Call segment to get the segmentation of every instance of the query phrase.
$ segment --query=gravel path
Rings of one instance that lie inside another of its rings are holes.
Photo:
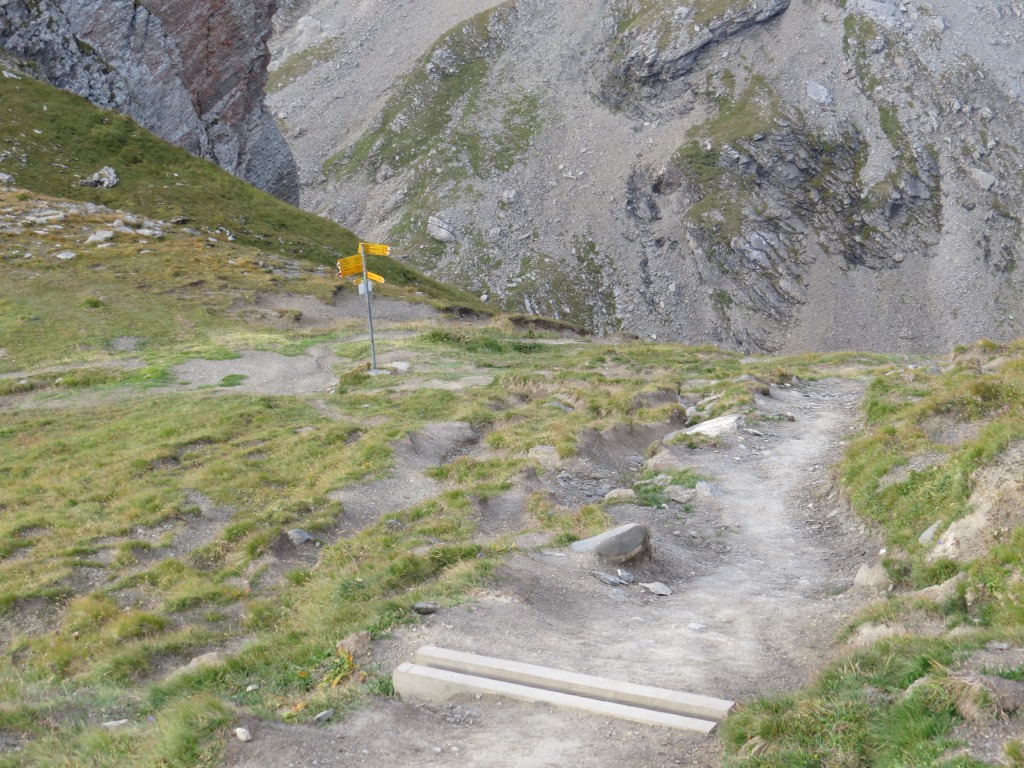
[[[833,492],[828,466],[837,456],[844,434],[854,426],[861,383],[833,380],[806,386],[804,391],[776,389],[758,405],[766,414],[792,412],[796,421],[770,421],[759,427],[764,436],[738,432],[717,450],[679,451],[723,492],[718,498],[697,497],[689,510],[675,504],[662,511],[626,505],[609,508],[620,522],[644,521],[652,530],[655,558],[632,569],[641,581],[658,580],[670,585],[674,595],[660,599],[635,587],[607,587],[589,573],[600,564],[583,556],[526,547],[502,568],[494,585],[466,605],[429,616],[375,644],[375,660],[387,669],[409,659],[418,646],[430,644],[742,701],[800,687],[836,650],[829,641],[866,596],[849,590],[857,565],[873,555],[873,546],[855,521],[848,521]],[[467,697],[447,705],[421,707],[383,699],[335,724],[320,729],[249,720],[254,742],[229,745],[227,765],[236,768],[276,765],[392,766],[396,765],[541,766],[715,766],[718,744],[711,738],[497,699]],[[609,472],[608,451],[578,457],[539,477],[539,483],[580,497],[593,478]]]

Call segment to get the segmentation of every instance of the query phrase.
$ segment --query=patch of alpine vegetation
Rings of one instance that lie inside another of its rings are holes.
[[[515,2],[506,2],[459,25],[440,38],[398,87],[374,126],[341,156],[331,157],[325,164],[325,171],[353,172],[363,170],[384,179],[414,166],[433,151],[445,151],[461,117],[472,116],[480,105],[483,84],[493,63],[503,48],[505,34],[517,15]],[[441,158],[435,158],[434,166],[440,164]],[[463,144],[469,139],[462,135]]]
[[[855,649],[827,669],[810,687],[794,696],[751,703],[724,728],[728,766],[881,765],[972,767],[995,764],[1019,765],[1024,627],[1024,519],[1020,504],[1024,458],[1024,348],[1020,341],[1004,346],[984,341],[956,349],[948,365],[895,369],[873,380],[865,401],[865,432],[848,447],[840,475],[855,511],[877,524],[885,539],[883,583],[892,585],[884,599],[854,620],[845,635]]]
[[[641,100],[655,97],[666,84],[678,81],[694,69],[700,57],[716,44],[774,18],[788,9],[789,0],[700,0],[687,6],[657,0],[617,0],[612,4],[610,17],[606,21],[609,41],[607,47],[608,70],[600,89],[600,98],[612,108],[630,108]]]
[[[270,93],[279,90],[287,84],[312,70],[314,66],[322,61],[329,61],[342,51],[345,40],[342,35],[334,35],[308,48],[294,53],[268,73],[266,91]]]

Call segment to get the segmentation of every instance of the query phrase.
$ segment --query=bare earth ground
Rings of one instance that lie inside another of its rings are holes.
[[[843,380],[830,380],[773,391],[758,404],[764,415],[791,413],[796,420],[756,423],[763,436],[739,432],[714,449],[670,449],[715,482],[721,496],[697,496],[688,506],[672,503],[664,510],[622,505],[609,508],[617,521],[646,523],[652,530],[654,558],[631,568],[640,581],[662,581],[674,591],[670,597],[656,597],[635,586],[612,588],[595,579],[589,571],[611,567],[525,538],[489,588],[467,603],[398,629],[374,644],[374,662],[388,669],[408,659],[420,645],[430,644],[736,700],[796,689],[839,650],[832,640],[849,616],[869,596],[848,590],[859,562],[872,561],[876,548],[860,525],[845,516],[828,471],[854,421],[862,384]],[[247,720],[254,741],[228,743],[226,765],[236,768],[263,766],[409,766],[429,764],[476,766],[711,766],[719,762],[716,739],[506,700],[468,697],[446,705],[418,706],[383,698],[322,728]],[[581,441],[580,455],[528,482],[551,489],[562,503],[582,503],[595,496],[595,487],[627,484],[644,445],[671,430],[663,427],[619,428]],[[521,530],[524,493],[483,507],[480,528],[494,532]]]

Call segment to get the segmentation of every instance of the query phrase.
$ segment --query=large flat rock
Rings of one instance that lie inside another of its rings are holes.
[[[650,533],[646,526],[635,523],[623,525],[605,532],[594,537],[575,542],[571,546],[571,551],[579,553],[594,553],[615,561],[624,562],[650,550]]]

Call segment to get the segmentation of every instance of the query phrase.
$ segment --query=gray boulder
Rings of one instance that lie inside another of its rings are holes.
[[[456,241],[456,229],[454,224],[440,217],[431,215],[428,220],[428,233],[433,239],[443,243],[450,243]]]
[[[572,551],[578,553],[590,553],[597,554],[614,562],[624,562],[650,552],[650,533],[646,526],[634,523],[620,526],[593,537],[575,542],[571,546]]]

